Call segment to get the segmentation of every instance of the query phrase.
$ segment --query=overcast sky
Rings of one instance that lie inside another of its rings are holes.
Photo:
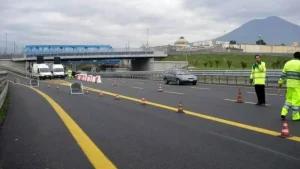
[[[6,32],[8,35],[8,40],[9,44],[14,41],[18,44],[105,44],[109,44],[116,48],[124,47],[129,40],[130,47],[138,47],[146,43],[147,35],[147,27],[149,30],[149,44],[153,46],[160,45],[171,44],[182,35],[191,42],[211,39],[224,35],[225,31],[229,32],[244,23],[250,20],[264,18],[268,16],[278,16],[289,21],[300,25],[300,5],[299,0],[228,0],[224,1],[218,0],[1,0],[0,7],[0,46],[4,46]]]

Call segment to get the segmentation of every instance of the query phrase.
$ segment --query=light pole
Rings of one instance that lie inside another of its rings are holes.
[[[7,32],[6,34],[6,42],[5,40],[6,45],[5,50],[5,54],[7,51]]]

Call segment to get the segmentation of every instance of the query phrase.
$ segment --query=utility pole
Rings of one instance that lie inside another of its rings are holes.
[[[14,55],[15,53],[15,40],[14,42]]]

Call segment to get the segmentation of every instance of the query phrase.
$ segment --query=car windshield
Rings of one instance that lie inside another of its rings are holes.
[[[190,72],[182,70],[183,71],[176,71],[176,74],[179,75],[190,75]]]
[[[64,72],[64,69],[62,68],[57,68],[53,69],[53,72]]]
[[[40,68],[40,72],[50,72],[49,69],[50,68]]]

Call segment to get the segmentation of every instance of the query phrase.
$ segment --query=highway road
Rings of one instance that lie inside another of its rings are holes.
[[[40,82],[40,86],[33,89],[17,84],[10,84],[10,104],[7,118],[3,126],[0,138],[0,168],[19,168],[86,168],[155,169],[159,168],[172,169],[194,168],[217,169],[237,168],[250,169],[265,168],[263,169],[300,168],[300,122],[291,122],[289,113],[288,123],[290,131],[294,137],[284,139],[277,136],[281,132],[282,124],[280,117],[280,111],[284,101],[283,97],[276,96],[277,90],[267,89],[267,99],[269,106],[264,107],[253,105],[256,101],[255,95],[252,88],[241,88],[243,99],[248,103],[235,103],[238,87],[227,86],[205,85],[190,86],[162,85],[163,92],[157,92],[159,82],[122,79],[117,81],[117,86],[112,85],[115,79],[103,79],[103,84],[95,84],[88,82],[82,82],[89,93],[81,95],[71,95],[69,85],[77,80],[55,80]],[[28,84],[29,80],[11,74],[7,79],[20,78],[20,84]],[[185,114],[176,113],[177,106],[181,101]],[[141,105],[139,101],[143,96],[146,100],[146,105]],[[120,94],[120,100],[114,100],[115,93]],[[103,91],[103,97],[99,96],[99,90]]]

